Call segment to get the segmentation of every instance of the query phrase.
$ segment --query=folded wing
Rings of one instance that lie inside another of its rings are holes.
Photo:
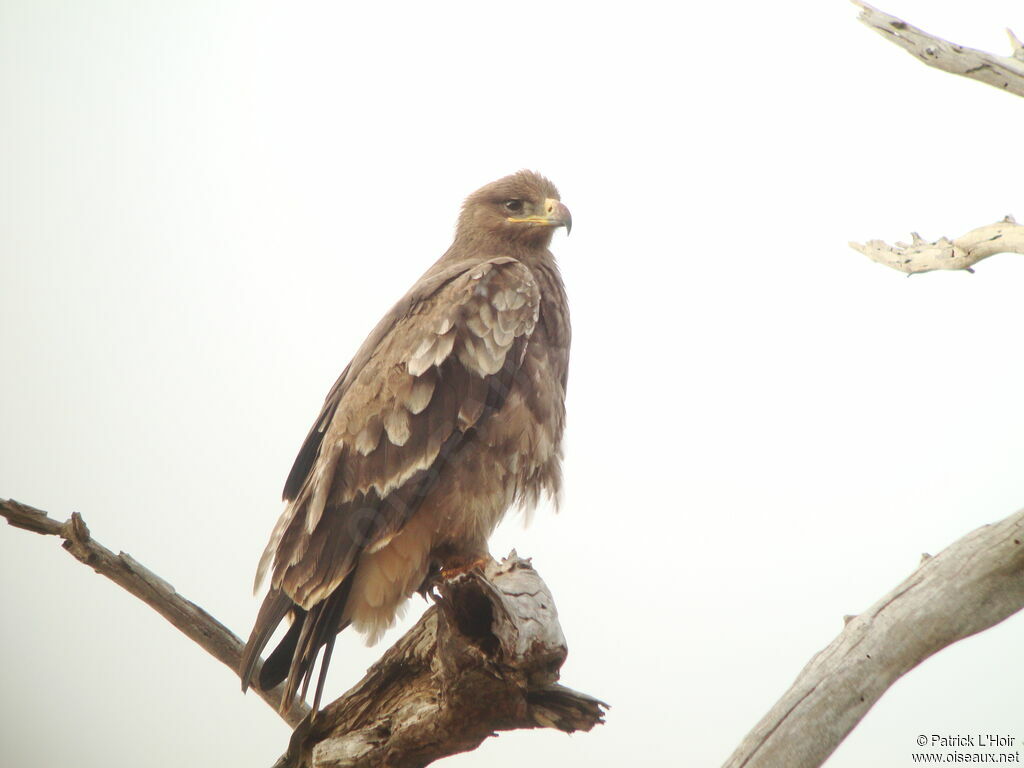
[[[344,605],[360,555],[382,547],[404,526],[439,479],[458,459],[458,449],[504,401],[514,382],[538,319],[541,292],[529,268],[512,258],[501,258],[459,265],[426,276],[380,323],[332,389],[297,458],[284,490],[287,504],[261,560],[256,581],[271,572],[271,587],[246,648],[242,666],[244,687],[271,632],[289,611],[304,626],[292,628],[276,655],[278,673],[261,675],[261,685],[280,677],[286,656],[290,695],[295,695],[300,676],[308,684],[315,655],[343,626]]]

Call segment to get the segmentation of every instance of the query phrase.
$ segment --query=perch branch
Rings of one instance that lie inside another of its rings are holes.
[[[0,513],[10,525],[44,535],[55,535],[64,539],[63,547],[80,561],[125,589],[151,607],[197,644],[237,674],[243,643],[231,631],[200,607],[178,594],[171,585],[123,552],[116,554],[94,540],[80,514],[74,512],[70,519],[62,523],[49,517],[45,512],[13,500],[0,500]],[[308,707],[301,704],[282,716],[292,727],[296,726],[308,712]],[[282,685],[270,691],[257,693],[277,711],[283,690]]]
[[[1019,96],[1024,96],[1024,44],[1008,29],[1012,52],[1011,57],[1003,57],[952,43],[934,36],[899,19],[858,0],[852,2],[861,8],[860,21],[887,39],[902,47],[927,65],[952,73],[980,81]]]
[[[877,262],[908,274],[942,269],[947,270],[966,270],[972,272],[972,265],[983,259],[998,253],[1024,253],[1024,226],[1017,224],[1012,216],[1007,216],[1000,222],[977,228],[952,241],[944,237],[934,242],[926,242],[916,233],[912,233],[913,241],[909,244],[899,242],[891,246],[880,240],[872,240],[863,244],[851,242],[851,247]]]
[[[354,688],[311,718],[309,708],[301,703],[283,717],[295,728],[288,751],[278,765],[330,768],[420,767],[440,758],[475,748],[498,730],[546,727],[568,732],[587,730],[602,722],[605,703],[556,683],[567,650],[550,592],[531,565],[512,553],[507,559],[438,586],[436,603],[368,672]],[[0,500],[0,513],[13,526],[44,535],[60,536],[71,554],[151,606],[196,643],[237,673],[242,649],[242,641],[200,607],[180,596],[169,584],[123,552],[116,555],[94,540],[78,512],[61,524],[44,512],[12,500]],[[258,694],[277,710],[283,686]]]
[[[602,721],[604,703],[556,683],[567,650],[550,592],[531,565],[513,552],[507,559],[438,586],[435,605],[348,692],[294,731],[289,750],[277,765],[319,768],[372,768],[377,766],[420,767],[440,758],[473,749],[500,730],[547,727],[567,732],[588,731]]]
[[[1024,607],[1024,509],[999,522],[976,529],[933,557],[926,555],[912,575],[860,616],[848,617],[846,627],[832,643],[810,660],[793,685],[746,737],[723,768],[763,768],[784,765],[790,768],[811,768],[821,765],[882,695],[901,676],[944,647],[996,625]]]

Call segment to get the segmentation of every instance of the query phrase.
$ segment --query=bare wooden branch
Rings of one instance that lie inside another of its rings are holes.
[[[897,242],[893,247],[880,240],[872,240],[863,244],[851,242],[850,246],[878,263],[909,274],[937,270],[965,270],[973,273],[972,266],[981,260],[999,253],[1024,253],[1024,226],[1017,224],[1014,218],[1008,215],[1002,221],[977,228],[952,241],[944,237],[934,242],[925,242],[915,231],[911,244]]]
[[[900,46],[928,65],[948,72],[980,81],[1019,96],[1024,96],[1024,47],[1011,30],[1007,30],[1012,48],[1011,57],[1003,57],[952,43],[932,35],[859,0],[852,1],[862,9],[859,18],[862,22],[886,38]]]
[[[64,539],[63,547],[80,561],[125,589],[151,607],[201,647],[237,674],[243,646],[242,641],[222,624],[200,607],[178,594],[172,586],[124,552],[114,553],[93,539],[80,514],[74,512],[70,519],[62,523],[50,518],[45,512],[13,500],[0,500],[0,514],[7,519],[10,525],[44,535],[56,535]],[[301,704],[281,716],[293,727],[300,723],[310,709]],[[282,685],[270,691],[257,693],[277,712],[283,691]]]
[[[810,661],[787,692],[747,736],[725,764],[725,768],[766,768],[784,765],[790,768],[810,768],[821,765],[882,695],[901,676],[944,647],[996,625],[1024,607],[1024,509],[998,523],[984,526],[966,535],[934,557],[926,556],[913,574],[864,613],[848,619],[840,635]]]
[[[587,730],[602,722],[604,703],[556,683],[567,651],[550,593],[530,564],[513,553],[500,563],[492,561],[484,570],[438,586],[437,604],[368,671],[357,685],[296,730],[288,752],[278,765],[324,768],[417,767],[449,755],[473,749],[500,730],[547,727],[569,732]]]
[[[411,767],[425,765],[441,757],[470,750],[499,730],[545,727],[571,733],[601,724],[607,704],[556,683],[567,652],[551,593],[531,565],[513,552],[507,559],[437,586],[436,605],[369,670],[362,681],[311,719],[309,708],[301,703],[283,717],[295,728],[289,749],[278,765],[330,768]],[[93,539],[78,512],[62,524],[44,512],[12,500],[0,500],[0,512],[11,525],[44,535],[60,535],[68,552],[154,608],[176,627],[237,674],[243,644],[239,638],[201,608],[179,595],[172,586],[123,552],[116,555]],[[256,692],[277,710],[283,685],[268,692]]]

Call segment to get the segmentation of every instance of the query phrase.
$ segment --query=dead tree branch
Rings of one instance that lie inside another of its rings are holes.
[[[64,539],[63,547],[77,559],[114,582],[151,607],[197,644],[237,674],[243,642],[226,627],[200,607],[178,594],[172,586],[124,552],[116,554],[93,539],[80,514],[73,512],[70,519],[62,523],[50,518],[45,512],[13,500],[0,500],[0,513],[10,525],[44,535],[56,535]],[[282,716],[293,727],[302,721],[310,708],[300,704]],[[270,691],[258,694],[277,711],[284,691],[282,685]]]
[[[556,683],[567,652],[550,592],[531,565],[513,553],[505,560],[438,587],[437,605],[430,607],[418,623],[377,661],[357,685],[296,730],[287,754],[278,764],[319,768],[419,767],[446,756],[473,749],[498,730],[549,727],[566,732],[585,731],[602,722],[604,703]]]
[[[846,627],[830,645],[813,657],[792,686],[748,735],[725,764],[724,768],[767,768],[784,765],[790,768],[809,768],[820,766],[896,680],[942,648],[994,626],[1024,607],[1024,509],[1000,522],[976,529],[933,557],[926,555],[913,574],[861,615],[847,618]]]
[[[876,262],[908,274],[938,270],[965,270],[973,273],[972,265],[990,256],[1000,253],[1024,253],[1024,226],[1017,224],[1014,218],[1008,215],[1002,221],[977,228],[954,240],[943,237],[933,242],[925,242],[916,232],[912,233],[912,244],[897,242],[893,247],[880,240],[871,240],[864,244],[849,242],[850,246]]]
[[[319,768],[419,767],[448,755],[473,749],[498,730],[547,727],[570,733],[602,723],[606,704],[556,683],[567,649],[550,592],[529,563],[512,553],[508,559],[439,586],[436,603],[367,673],[357,685],[310,720],[309,708],[300,704],[282,717],[295,728],[288,751],[278,764]],[[239,638],[201,608],[179,595],[171,585],[124,553],[115,554],[94,540],[78,512],[61,524],[44,512],[12,500],[0,500],[0,513],[13,526],[44,535],[59,535],[71,554],[151,606],[186,635],[237,674],[243,644]],[[277,711],[283,686],[257,693]]]
[[[860,21],[887,39],[902,47],[927,65],[955,74],[977,80],[1019,96],[1024,96],[1024,44],[1007,28],[1013,54],[1009,57],[1003,57],[952,43],[934,36],[899,19],[858,0],[852,2],[861,8]]]

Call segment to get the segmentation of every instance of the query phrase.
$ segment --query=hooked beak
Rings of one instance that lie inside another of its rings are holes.
[[[549,198],[544,201],[543,207],[545,214],[525,217],[508,217],[507,221],[514,223],[523,223],[538,226],[544,226],[555,227],[564,226],[569,234],[572,224],[572,218],[568,208],[559,200]]]

